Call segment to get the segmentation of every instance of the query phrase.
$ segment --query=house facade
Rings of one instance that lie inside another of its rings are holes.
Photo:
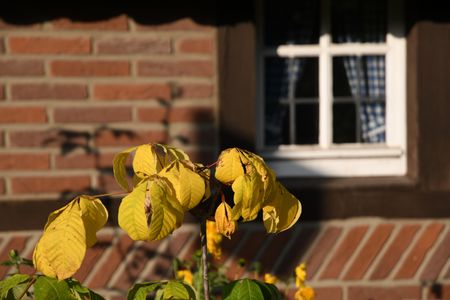
[[[257,152],[269,163],[289,190],[298,196],[303,206],[302,216],[293,229],[275,236],[268,236],[259,222],[243,225],[230,241],[224,241],[221,262],[226,266],[230,277],[253,274],[247,267],[260,261],[263,271],[288,279],[299,262],[307,262],[309,284],[315,288],[317,299],[450,299],[450,118],[450,14],[439,1],[357,1],[305,0],[279,3],[267,1],[202,1],[194,4],[177,1],[154,4],[34,4],[19,1],[0,5],[0,260],[4,260],[12,247],[29,257],[49,214],[80,193],[101,194],[121,191],[112,176],[112,159],[116,153],[132,146],[150,142],[168,143],[184,149],[195,161],[212,164],[222,149],[237,146]],[[137,280],[149,280],[169,277],[172,257],[188,259],[198,246],[198,228],[189,220],[169,238],[161,242],[134,243],[117,228],[117,210],[121,198],[111,197],[104,201],[110,212],[110,225],[99,234],[99,243],[88,251],[85,262],[75,277],[111,299],[123,299],[127,289]],[[239,267],[239,258],[245,258],[248,266]],[[292,298],[294,286],[287,286],[287,295]],[[0,278],[10,271],[0,267]]]

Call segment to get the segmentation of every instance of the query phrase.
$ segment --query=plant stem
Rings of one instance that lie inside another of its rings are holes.
[[[24,297],[32,285],[34,284],[37,279],[36,277],[33,277],[27,285],[25,289],[17,299],[20,300]]]
[[[206,223],[206,219],[202,219],[200,222],[200,235],[201,243],[202,255],[201,259],[202,265],[202,275],[204,294],[204,299],[206,300],[210,300],[209,293],[208,271],[207,246],[207,242]]]

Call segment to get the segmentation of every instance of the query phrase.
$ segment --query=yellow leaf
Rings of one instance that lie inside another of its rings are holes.
[[[301,203],[297,198],[287,191],[285,187],[277,181],[273,198],[266,202],[263,208],[263,221],[267,232],[272,233],[277,233],[288,229],[296,223],[300,216],[302,209]]]
[[[232,185],[232,189],[234,193],[234,201],[235,205],[232,210],[232,219],[236,221],[241,217],[243,218],[243,221],[249,221],[253,220],[257,217],[258,213],[261,208],[263,204],[264,189],[262,180],[260,175],[255,171],[253,171],[248,174],[243,175],[237,178]]]
[[[44,233],[38,242],[33,255],[33,262],[37,270],[41,272],[46,276],[55,277],[61,280],[71,277],[80,267],[86,251],[86,234],[84,224],[82,218],[82,213],[77,198],[63,208],[58,210],[51,215],[48,222],[45,227]]]
[[[119,205],[118,220],[119,226],[134,240],[148,240],[149,232],[146,213],[145,205],[147,189],[150,181],[146,180],[137,185],[132,192],[122,199],[120,206]]]
[[[88,196],[79,196],[79,203],[86,232],[86,239],[87,247],[91,247],[95,244],[97,240],[96,236],[96,232],[102,228],[106,224],[108,217],[108,212],[103,204],[100,199],[92,198]]]
[[[176,198],[173,191],[170,186],[170,183],[164,178],[156,178],[150,185],[146,201],[146,207],[148,202],[152,210],[148,219],[149,227],[149,240],[159,240],[169,235],[177,228],[181,226],[184,216],[183,209]]]
[[[198,205],[198,204],[204,197],[208,186],[204,178],[197,173],[192,169],[193,165],[191,166],[181,161],[174,161],[160,172],[159,176],[167,178],[172,185],[175,192],[176,199],[179,201],[184,211],[187,211]]]
[[[156,176],[152,176],[138,185],[130,194],[123,199],[119,209],[119,226],[134,240],[158,240],[165,237],[181,225],[184,217],[182,207],[176,199],[174,193],[166,179]]]
[[[240,176],[244,175],[246,170],[245,169],[246,164],[248,164],[248,160],[243,154],[241,150],[237,148],[230,148],[222,151],[218,159],[218,164],[216,168],[215,176],[217,180],[224,184],[230,185]]]
[[[135,155],[133,162],[133,168],[135,173],[138,177],[143,178],[156,174],[169,164],[174,161],[181,160],[189,160],[189,158],[185,152],[181,150],[176,148],[155,143],[151,144],[145,144],[137,147]]]
[[[130,188],[127,180],[126,161],[130,153],[136,149],[136,147],[134,147],[123,151],[119,153],[114,157],[113,166],[113,170],[115,179],[120,186],[126,191],[130,191]]]
[[[217,228],[218,231],[223,235],[230,239],[231,239],[231,235],[236,231],[237,227],[237,222],[232,220],[232,210],[230,206],[225,202],[222,202],[218,207],[216,210],[215,215],[215,220]]]
[[[133,161],[133,169],[135,173],[139,178],[143,178],[157,173],[163,168],[163,158],[165,154],[165,149],[157,144],[145,144],[137,147]]]

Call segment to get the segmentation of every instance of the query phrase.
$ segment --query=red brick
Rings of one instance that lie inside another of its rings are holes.
[[[92,60],[88,61],[59,60],[51,62],[51,74],[55,76],[62,76],[66,77],[75,76],[95,76],[99,77],[104,76],[127,76],[130,74],[129,67],[129,63],[125,61]]]
[[[138,110],[138,117],[140,121],[149,122],[212,122],[214,119],[212,108],[208,107],[179,107],[177,108],[170,108],[166,109],[160,108],[142,108]]]
[[[87,37],[59,37],[39,36],[41,37],[34,36],[32,37],[14,36],[9,38],[9,45],[11,53],[18,54],[88,54],[91,50],[90,39]]]
[[[88,248],[85,257],[79,270],[75,273],[73,277],[77,279],[78,281],[83,282],[89,274],[93,269],[98,261],[104,253],[107,248],[111,246],[112,241],[113,237],[112,235],[107,235],[105,236],[99,236],[96,244],[92,248]]]
[[[4,86],[2,85],[0,85],[0,99],[4,99],[5,97]]]
[[[54,177],[40,176],[28,177],[16,177],[11,179],[12,189],[13,193],[17,194],[36,193],[59,193],[71,191],[79,191],[84,190],[90,187],[90,178],[87,176],[56,176]]]
[[[314,300],[342,300],[343,298],[342,288],[338,287],[313,287],[315,292],[315,296]],[[295,294],[297,290],[296,288],[291,288],[284,292],[285,296],[286,294],[286,299],[290,299],[294,300],[295,298]]]
[[[37,99],[67,100],[87,99],[87,89],[85,85],[79,84],[58,84],[36,83],[22,83],[20,84],[13,84],[11,87],[11,91],[12,99],[16,100]]]
[[[50,163],[49,154],[37,154],[5,153],[0,153],[0,170],[42,170],[49,169]]]
[[[315,227],[301,227],[294,241],[291,245],[284,257],[280,257],[281,262],[280,263],[277,270],[274,272],[282,277],[291,276],[294,272],[297,265],[301,263],[306,252],[312,244],[317,237],[320,231],[318,227],[314,226]]]
[[[8,31],[15,30],[22,30],[20,31],[27,30],[31,30],[42,29],[42,24],[40,23],[27,24],[9,23],[5,20],[0,19],[0,30],[10,30]]]
[[[365,274],[369,268],[373,261],[381,250],[384,244],[389,237],[395,225],[389,224],[379,224],[376,228],[363,247],[354,261],[344,278],[349,280],[362,279]]]
[[[113,160],[115,154],[111,153],[102,153],[104,154],[96,153],[91,153],[89,154],[77,154],[57,155],[55,159],[55,165],[57,169],[82,169],[97,168],[95,169],[104,168],[112,168]]]
[[[45,73],[43,61],[39,60],[30,60],[8,59],[0,60],[0,76],[29,76],[44,75]]]
[[[167,142],[168,138],[168,133],[165,131],[138,131],[140,132],[121,130],[113,130],[109,131],[104,131],[95,136],[95,145],[100,147],[109,146],[127,146],[138,145],[152,142],[163,143]]]
[[[2,107],[0,110],[0,123],[4,124],[11,123],[46,123],[47,119],[46,112],[44,108],[40,107]]]
[[[320,278],[325,279],[329,279],[338,278],[346,264],[351,257],[366,233],[368,226],[358,226],[351,228],[344,238],[342,242],[338,246],[338,247],[330,261],[321,275]]]
[[[121,187],[119,186],[115,180],[114,176],[110,175],[103,174],[97,177],[98,184],[98,188],[106,193],[114,193],[123,191]],[[129,184],[131,185],[131,178]]]
[[[63,123],[99,123],[118,122],[122,122],[131,121],[131,107],[75,107],[73,108],[56,108],[54,111],[54,118],[56,122]]]
[[[171,90],[169,84],[158,84],[99,84],[94,87],[94,98],[100,100],[129,100],[152,99],[171,99]]]
[[[214,48],[214,41],[210,38],[191,38],[187,39],[188,38],[181,40],[178,45],[178,51],[182,53],[190,53],[205,54],[209,54],[213,52]]]
[[[285,248],[287,244],[292,237],[294,230],[288,230],[277,234],[272,236],[272,237],[265,251],[264,251],[259,259],[259,261],[261,264],[264,272],[272,272],[272,268],[273,268],[278,258]]]
[[[126,15],[121,15],[119,16],[113,17],[109,19],[105,19],[97,21],[76,21],[65,18],[60,19],[52,22],[52,26],[56,29],[79,30],[103,30],[124,31],[128,30],[128,19]]]
[[[430,288],[428,294],[427,300],[449,300],[450,298],[450,285],[446,284],[437,284],[431,287]]]
[[[4,146],[5,144],[5,133],[2,131],[0,131],[0,146]]]
[[[427,226],[427,227],[411,250],[403,264],[400,269],[394,277],[398,279],[411,278],[414,276],[425,257],[428,253],[429,249],[433,246],[436,240],[443,229],[444,225],[440,223],[434,223]]]
[[[449,259],[450,257],[450,232],[447,232],[444,238],[441,242],[436,250],[431,256],[429,261],[426,267],[422,273],[421,276],[422,279],[433,280],[439,277],[440,273]]]
[[[192,161],[202,163],[205,165],[211,164],[217,160],[217,157],[215,152],[214,149],[197,149],[193,150],[187,150],[185,151],[188,155]]]
[[[73,147],[79,146],[80,147],[85,147],[89,145],[90,134],[82,131],[68,130],[61,129],[59,130],[31,131],[32,130],[22,131],[9,131],[9,137],[10,145],[14,147],[59,147],[63,148],[72,146]]]
[[[12,237],[6,246],[3,247],[3,251],[0,255],[0,261],[5,261],[9,259],[8,253],[9,255],[10,250],[17,250],[20,254],[25,247],[29,237],[27,236],[12,236]],[[0,279],[4,278],[8,271],[9,267],[5,266],[0,266]]]
[[[171,42],[169,38],[151,37],[116,37],[112,38],[103,38],[96,41],[97,53],[102,54],[167,54],[171,53]]]
[[[125,258],[134,242],[125,234],[120,236],[117,242],[108,253],[107,259],[103,263],[94,275],[88,284],[90,288],[104,288],[107,284],[113,274],[116,270],[120,264]]]
[[[137,278],[138,279],[149,260],[154,258],[157,254],[157,249],[160,245],[160,242],[150,241],[152,242],[147,242],[140,245],[137,248],[133,253],[132,257],[126,265],[125,269],[113,287],[118,289],[127,290],[136,283]]]
[[[191,237],[192,236],[192,232],[188,231],[181,232],[179,231],[175,231],[174,234],[169,237],[169,243],[167,251],[166,249],[167,254],[173,257],[174,258],[178,256]]]
[[[186,129],[187,130],[182,130],[172,137],[172,139],[180,141],[181,143],[186,145],[189,144],[203,145],[207,146],[212,144],[213,143],[214,143],[216,137],[215,132],[212,128],[192,130]]]
[[[233,280],[240,278],[246,270],[248,270],[252,263],[254,258],[257,254],[263,245],[266,240],[267,236],[264,231],[254,231],[249,233],[237,256],[230,265],[227,271],[227,277]],[[240,259],[245,259],[247,265],[243,268],[239,266],[238,261]]]
[[[173,109],[169,107],[165,108],[157,107],[153,107],[155,108],[142,108],[138,110],[138,118],[140,121],[151,122],[167,122],[168,120],[169,110]]]
[[[419,225],[414,224],[412,225],[404,225],[394,239],[382,258],[379,262],[375,270],[371,275],[371,279],[383,279],[387,277],[400,259],[400,258],[409,246],[420,227]]]
[[[318,241],[315,247],[312,249],[311,254],[306,260],[308,268],[308,272],[309,278],[313,278],[324,261],[332,248],[340,236],[342,232],[342,228],[333,226],[329,226],[325,231]]]
[[[315,292],[316,296],[314,299],[317,300],[331,300],[331,299],[335,300],[339,300],[343,298],[342,289],[339,287],[314,287]]]
[[[191,98],[202,99],[211,98],[213,95],[213,86],[208,84],[191,84],[183,83],[178,85],[179,89],[179,92],[178,97],[185,99],[186,98]]]
[[[207,77],[211,77],[213,74],[213,65],[211,61],[200,60],[196,60],[164,61],[159,60],[149,61],[147,60],[138,62],[137,69],[138,75],[143,76],[159,77],[168,76],[186,76]]]
[[[348,300],[360,300],[364,299],[371,300],[382,300],[417,299],[421,299],[421,290],[419,286],[400,286],[390,287],[376,286],[378,287],[370,286],[360,286],[356,287],[348,287]]]
[[[166,22],[163,24],[153,25],[141,24],[137,24],[136,28],[139,30],[146,31],[148,30],[153,31],[155,30],[170,31],[199,31],[211,30],[213,27],[209,25],[205,25],[199,24],[193,20],[189,18],[184,18],[182,19],[178,19],[171,22]]]

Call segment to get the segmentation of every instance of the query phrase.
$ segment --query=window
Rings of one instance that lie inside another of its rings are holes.
[[[260,2],[259,43],[259,98],[263,104],[258,106],[258,126],[257,149],[281,176],[334,176],[339,177],[404,175],[406,171],[406,49],[402,26],[402,6],[400,1],[362,0],[300,0],[289,2],[266,1]]]

